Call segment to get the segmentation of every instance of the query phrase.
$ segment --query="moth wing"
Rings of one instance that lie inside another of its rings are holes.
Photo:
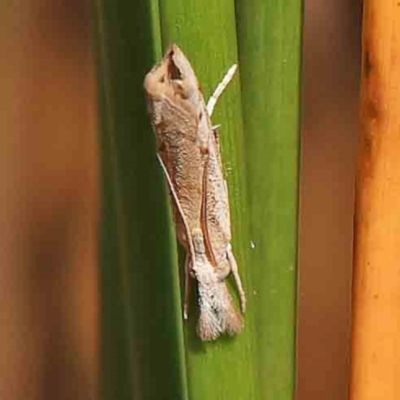
[[[218,263],[214,252],[211,238],[211,234],[209,230],[208,217],[208,211],[207,213],[208,207],[207,198],[208,188],[209,158],[205,163],[204,173],[203,178],[202,199],[201,223],[203,230],[204,236],[206,249],[206,253],[210,256],[211,262],[216,268]]]
[[[181,205],[179,201],[178,197],[176,193],[171,179],[169,175],[166,167],[161,157],[157,154],[157,157],[163,170],[165,176],[170,190],[180,217],[185,228],[189,250],[191,254],[192,260],[195,260],[194,255],[195,256],[194,252],[193,243],[191,239],[191,236],[188,224]]]

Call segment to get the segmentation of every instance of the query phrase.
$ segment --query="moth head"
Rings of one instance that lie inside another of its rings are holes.
[[[197,79],[195,75],[194,71],[189,61],[180,48],[176,44],[172,44],[168,49],[164,58],[168,59],[170,79],[173,80],[184,80],[189,81],[197,85]]]
[[[204,101],[201,94],[196,76],[187,58],[178,46],[174,44],[169,47],[160,63],[153,67],[151,71],[146,76],[144,82],[144,88],[148,99],[150,103],[162,102],[166,99],[193,114],[196,119],[200,108],[202,108]],[[152,114],[151,108],[149,113]]]
[[[167,79],[174,91],[175,96],[179,96],[183,99],[193,100],[195,102],[197,99],[199,89],[198,82],[193,69],[190,63],[182,51],[177,45],[173,44],[168,49],[164,58],[166,63]]]

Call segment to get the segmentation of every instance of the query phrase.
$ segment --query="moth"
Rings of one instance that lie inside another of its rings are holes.
[[[197,281],[200,314],[196,329],[201,340],[212,340],[225,333],[233,336],[243,329],[243,318],[236,308],[226,283],[226,278],[231,272],[234,277],[241,302],[241,311],[245,311],[246,299],[231,246],[231,231],[227,185],[222,170],[217,128],[212,126],[210,117],[219,96],[233,75],[235,67],[231,68],[206,105],[193,69],[185,55],[177,45],[171,45],[160,62],[145,76],[144,85],[151,122],[156,138],[157,155],[166,178],[172,199],[174,221],[178,240],[186,250],[185,273],[184,318],[187,318],[191,276]]]

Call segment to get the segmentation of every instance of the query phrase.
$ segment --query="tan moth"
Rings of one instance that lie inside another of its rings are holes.
[[[173,211],[177,237],[186,250],[184,315],[187,319],[190,277],[194,277],[197,282],[200,314],[197,329],[199,337],[203,340],[212,340],[224,333],[235,335],[243,329],[242,315],[236,309],[225,280],[229,273],[233,274],[241,301],[241,310],[245,311],[246,299],[235,259],[230,245],[231,234],[228,193],[223,174],[217,133],[211,122],[210,117],[218,98],[235,73],[236,65],[230,69],[206,105],[194,72],[187,58],[177,45],[171,45],[163,58],[145,77],[144,86],[148,102],[148,110],[156,137],[157,154],[167,180],[172,199]]]

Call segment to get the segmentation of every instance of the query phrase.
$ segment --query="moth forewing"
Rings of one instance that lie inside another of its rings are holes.
[[[205,235],[216,260],[217,269],[217,273],[220,279],[224,279],[232,272],[237,288],[240,299],[242,312],[246,310],[246,298],[245,294],[238,270],[237,264],[232,250],[231,241],[231,235],[230,212],[227,182],[224,178],[217,134],[214,131],[210,137],[209,155],[206,174],[207,178],[206,183],[206,187],[204,191],[205,213],[203,220]]]
[[[197,104],[193,99],[192,92],[198,91],[198,84],[190,65],[184,62],[177,46],[171,46],[161,62],[147,74],[144,85],[148,100],[148,108],[156,138],[157,152],[164,164],[174,190],[179,201],[185,217],[191,229],[195,228],[200,216],[200,210],[202,198],[201,187],[205,159],[200,147],[195,145],[200,134],[198,129],[199,123]],[[182,201],[183,198],[190,198],[190,201]],[[175,210],[175,215],[179,217],[179,212]],[[178,235],[180,240],[185,239]]]
[[[196,231],[192,233],[195,250],[197,260],[193,268],[198,282],[198,287],[200,314],[197,329],[198,334],[202,340],[213,340],[223,333],[227,333],[230,335],[238,334],[242,329],[243,325],[242,317],[235,309],[232,298],[230,294],[225,281],[220,279],[216,273],[215,268],[208,260],[206,253],[204,237],[202,231]]]

